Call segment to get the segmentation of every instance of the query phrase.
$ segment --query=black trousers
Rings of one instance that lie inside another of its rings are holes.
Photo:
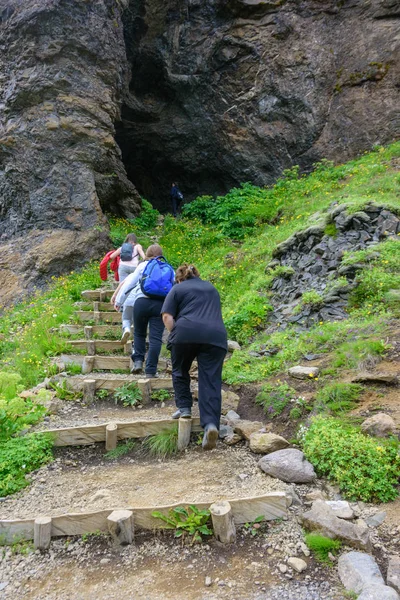
[[[177,215],[179,204],[179,202],[177,198],[176,197],[172,197],[171,199],[172,207],[172,212],[174,217],[178,216]]]
[[[132,356],[133,361],[144,361],[146,350],[146,343],[147,329],[149,325],[149,348],[147,356],[145,370],[146,374],[153,375],[156,373],[160,351],[162,344],[162,337],[164,330],[164,326],[161,315],[161,309],[164,301],[145,298],[139,298],[134,305],[133,317],[134,325],[134,352]]]
[[[208,424],[214,424],[219,430],[221,411],[221,391],[223,362],[227,351],[220,347],[209,344],[171,344],[172,374],[176,406],[180,408],[191,408],[193,403],[192,395],[190,389],[190,378],[189,371],[194,359],[197,358],[198,366],[199,403],[200,421],[203,428]]]

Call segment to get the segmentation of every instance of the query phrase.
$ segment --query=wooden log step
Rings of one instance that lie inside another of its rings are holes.
[[[41,433],[50,433],[54,438],[54,446],[74,446],[89,445],[99,442],[105,442],[107,438],[106,430],[110,423],[101,423],[103,424],[90,425],[75,427],[62,428],[42,431]],[[159,432],[177,425],[177,421],[173,419],[159,419],[157,420],[139,420],[113,423],[117,430],[116,439],[119,440],[137,438],[142,438],[159,433]],[[201,432],[200,418],[191,418],[192,427],[191,432]]]
[[[87,349],[89,344],[94,344],[95,352],[98,350],[103,350],[111,352],[115,350],[121,350],[125,347],[123,346],[120,341],[115,340],[94,340],[90,341],[85,339],[86,340],[72,340],[67,343],[74,348],[83,349]]]
[[[85,302],[79,301],[74,303],[77,310],[88,311],[98,311],[105,312],[110,311],[114,308],[110,302]]]
[[[67,364],[75,363],[81,365],[84,373],[90,373],[94,370],[124,370],[128,373],[130,369],[130,365],[131,361],[130,357],[124,356],[119,357],[117,356],[108,356],[90,355],[86,356],[82,355],[68,355],[62,354],[60,357],[61,361]],[[160,358],[158,364],[158,370],[164,370],[167,368],[167,359],[163,358]]]
[[[95,324],[100,323],[117,323],[121,324],[121,313],[114,311],[107,312],[83,311],[75,311],[75,315],[78,320],[83,322],[86,321],[94,321]]]
[[[162,389],[171,390],[173,389],[173,385],[172,378],[168,377],[162,377],[155,379],[144,379],[143,376],[133,375],[118,375],[108,374],[90,373],[90,376],[77,375],[79,376],[72,376],[65,379],[67,387],[75,391],[79,391],[84,390],[85,382],[89,380],[94,381],[95,390],[102,389],[113,391],[122,386],[131,383],[138,383],[139,387],[142,383],[147,382],[149,383],[150,391]]]
[[[97,301],[105,301],[110,300],[115,290],[106,288],[108,289],[86,290],[81,292],[81,296],[86,300]]]
[[[77,335],[78,334],[84,336],[86,328],[91,327],[92,336],[99,336],[103,338],[105,336],[111,336],[117,340],[121,337],[121,324],[111,324],[102,325],[84,326],[80,324],[67,324],[61,325],[59,329],[60,333],[65,334]]]
[[[233,515],[234,523],[238,525],[254,521],[259,516],[264,516],[264,520],[272,520],[287,516],[287,508],[290,504],[290,500],[284,492],[270,492],[270,493],[258,496],[233,499],[229,499]],[[53,537],[81,535],[97,531],[108,532],[108,518],[115,509],[111,507],[105,510],[83,513],[73,513],[51,516],[51,536]],[[156,510],[167,516],[170,510],[179,506],[188,506],[193,503],[200,509],[208,509],[213,502],[186,501],[162,506],[144,507],[128,507],[124,509],[133,512],[133,520],[135,529],[142,529],[149,530],[166,528],[164,522],[151,515]],[[34,518],[28,519],[0,520],[0,535],[4,536],[5,542],[12,543],[15,537],[25,540],[30,540],[34,538]]]

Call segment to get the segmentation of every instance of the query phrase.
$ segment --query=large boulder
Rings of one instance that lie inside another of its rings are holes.
[[[233,426],[235,432],[247,440],[249,440],[251,435],[256,432],[263,428],[263,423],[256,421],[240,420],[235,422]]]
[[[400,593],[400,556],[391,556],[389,560],[387,574],[387,583],[395,589]]]
[[[258,463],[259,467],[266,473],[283,481],[291,483],[309,483],[315,480],[316,476],[314,469],[311,463],[306,460],[304,454],[300,450],[294,449],[284,449],[269,454],[260,459]]]
[[[313,504],[310,510],[303,514],[301,518],[303,525],[308,529],[319,532],[327,537],[344,541],[347,545],[369,551],[371,546],[369,530],[367,526],[356,525],[349,522],[336,516],[334,512],[325,501],[317,500]]]
[[[288,441],[284,438],[276,434],[270,433],[255,432],[250,435],[249,445],[252,452],[262,454],[266,454],[274,452],[286,448],[290,445]]]
[[[399,596],[397,592],[391,587],[385,585],[379,584],[369,583],[364,586],[361,593],[356,600],[399,600]]]
[[[394,433],[396,429],[396,424],[392,418],[388,415],[384,413],[378,413],[365,420],[361,425],[362,430],[370,435],[378,437],[385,437],[389,435]]]

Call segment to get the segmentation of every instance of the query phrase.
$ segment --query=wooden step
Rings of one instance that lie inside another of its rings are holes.
[[[90,377],[83,375],[71,376],[62,380],[66,382],[67,387],[75,391],[82,391],[85,387],[85,382],[90,381],[95,381],[94,386],[95,390],[102,389],[113,391],[118,388],[131,383],[138,383],[140,388],[142,383],[146,383],[149,387],[150,391],[162,389],[171,390],[173,389],[172,377],[161,377],[148,379],[144,378],[143,374],[139,375],[119,375],[104,373],[90,373]],[[59,381],[56,375],[51,381]]]
[[[281,518],[287,517],[287,508],[291,502],[290,497],[284,492],[276,491],[259,496],[229,499],[232,509],[235,524],[250,523],[262,515],[266,521]],[[51,537],[68,536],[79,536],[96,531],[108,533],[107,518],[116,507],[112,507],[98,511],[55,515],[51,517]],[[170,509],[182,506],[196,505],[200,509],[208,509],[213,501],[181,501],[176,503],[162,506],[142,507],[125,507],[132,511],[135,528],[148,530],[165,529],[165,524],[161,519],[153,517],[153,512],[157,510],[168,517]],[[27,519],[0,520],[0,532],[6,542],[11,544],[17,538],[21,540],[29,540],[34,539],[35,516]]]
[[[99,301],[103,302],[109,300],[112,296],[115,290],[106,288],[108,289],[86,290],[82,292],[81,291],[81,295],[85,300]]]
[[[92,311],[75,311],[76,318],[80,321],[94,321],[95,324],[102,323],[122,323],[122,317],[120,312],[112,311],[108,312]]]
[[[85,356],[83,355],[69,355],[63,354],[58,358],[67,365],[73,363],[81,365],[83,374],[90,373],[94,370],[125,370],[129,372],[131,365],[131,361],[130,357],[126,357],[90,355]],[[167,368],[168,362],[166,358],[159,358],[158,365],[158,370],[164,370]],[[53,361],[58,362],[56,357]]]
[[[59,329],[60,333],[64,334],[68,334],[75,335],[79,334],[86,337],[86,339],[91,339],[95,336],[105,336],[113,334],[113,335],[116,340],[120,338],[122,331],[121,327],[121,323],[115,324],[109,323],[111,324],[102,325],[84,326],[80,324],[67,324],[61,325]]]
[[[113,305],[109,302],[99,302],[97,301],[92,303],[79,301],[74,303],[74,307],[78,310],[91,311],[96,311],[105,312],[113,310]]]
[[[41,433],[47,433],[52,435],[55,446],[74,446],[89,445],[106,440],[106,428],[109,423],[104,423],[73,427],[62,428],[42,431]],[[125,421],[117,422],[117,439],[120,440],[136,438],[144,438],[161,432],[174,426],[178,425],[178,420],[168,419],[158,419],[156,420],[145,420]],[[191,419],[193,433],[202,431],[200,424],[200,418],[196,417]]]
[[[110,352],[117,350],[125,350],[123,351],[131,356],[132,350],[132,342],[127,342],[124,346],[120,341],[106,340],[98,340],[86,339],[84,340],[74,340],[68,341],[68,344],[77,349],[82,349],[86,350],[87,355],[96,355],[97,351],[102,350]]]

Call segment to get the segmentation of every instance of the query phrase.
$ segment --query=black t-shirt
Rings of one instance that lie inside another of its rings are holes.
[[[201,343],[210,344],[227,349],[227,333],[222,319],[220,299],[218,292],[214,286],[209,282],[196,277],[174,285],[165,300],[161,312],[171,314],[175,320],[175,325],[169,336],[169,343]]]

